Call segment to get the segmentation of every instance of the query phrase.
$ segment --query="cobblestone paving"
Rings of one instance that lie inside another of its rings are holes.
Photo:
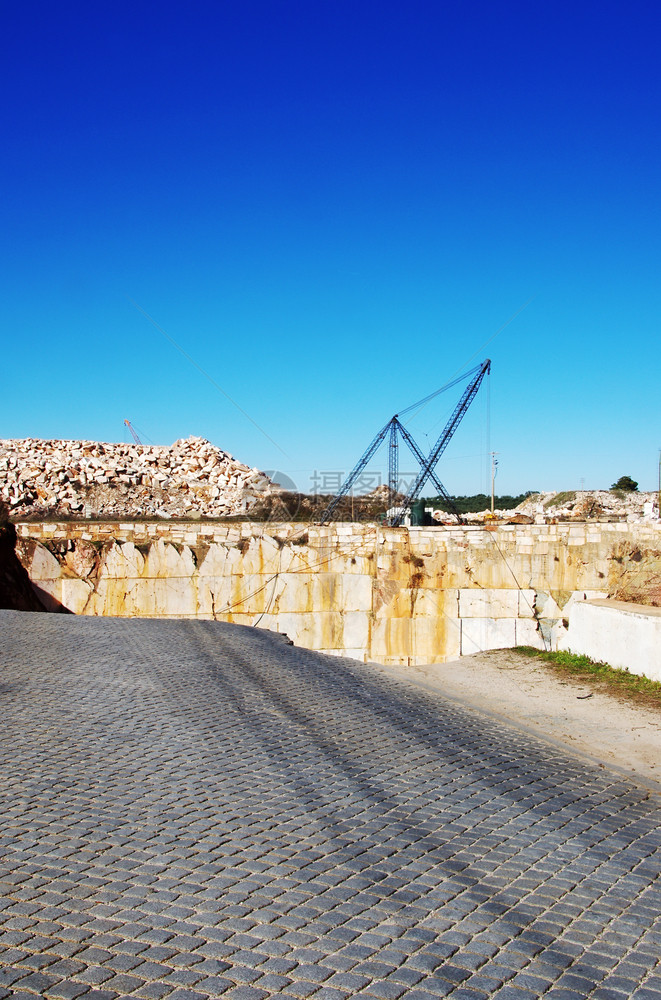
[[[408,684],[388,679],[373,668],[296,649],[270,633],[208,622],[136,621],[0,612],[1,793],[0,878],[0,997],[105,1000],[123,996],[175,1000],[287,998],[413,1000],[450,996],[455,1000],[551,998],[555,1000],[661,1000],[660,801],[626,780]]]

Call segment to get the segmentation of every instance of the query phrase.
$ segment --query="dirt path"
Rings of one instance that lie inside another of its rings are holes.
[[[661,711],[624,702],[583,681],[559,678],[546,666],[505,649],[465,657],[446,663],[404,668],[383,668],[387,673],[403,677],[430,688],[446,697],[506,720],[633,776],[661,793]]]

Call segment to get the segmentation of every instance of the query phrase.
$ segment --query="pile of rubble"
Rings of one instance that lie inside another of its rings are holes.
[[[494,512],[496,518],[512,522],[543,523],[574,520],[578,521],[593,520],[624,521],[631,522],[658,519],[658,493],[612,490],[585,491],[544,492],[532,495],[513,510],[498,510]],[[476,514],[466,515],[466,520],[480,523],[491,518],[490,510]]]
[[[168,447],[76,441],[28,439],[0,441],[0,500],[5,500],[13,518],[34,515],[96,517],[154,516],[158,517],[227,516],[248,513],[255,502],[275,487],[266,475],[241,463],[203,438],[190,436]]]

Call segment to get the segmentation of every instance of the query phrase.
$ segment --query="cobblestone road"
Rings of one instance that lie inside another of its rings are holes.
[[[174,1000],[287,998],[413,1000],[450,996],[455,1000],[550,998],[661,999],[661,845],[659,800],[615,775],[403,682],[386,679],[373,668],[296,649],[270,633],[213,623],[80,618],[0,612],[0,665],[2,830],[0,840],[0,997],[106,1000],[120,996]]]

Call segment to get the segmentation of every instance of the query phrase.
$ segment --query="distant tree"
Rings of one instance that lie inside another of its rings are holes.
[[[638,482],[634,481],[630,476],[622,476],[609,488],[613,490],[620,490],[633,492],[638,490]]]
[[[484,511],[490,507],[491,499],[490,495],[484,494],[476,494],[468,496],[461,495],[453,497],[455,505],[460,513],[472,513]],[[513,509],[537,491],[527,491],[517,496],[505,495],[495,497],[495,507],[499,509]],[[426,504],[448,512],[450,509],[443,497],[424,498]]]

